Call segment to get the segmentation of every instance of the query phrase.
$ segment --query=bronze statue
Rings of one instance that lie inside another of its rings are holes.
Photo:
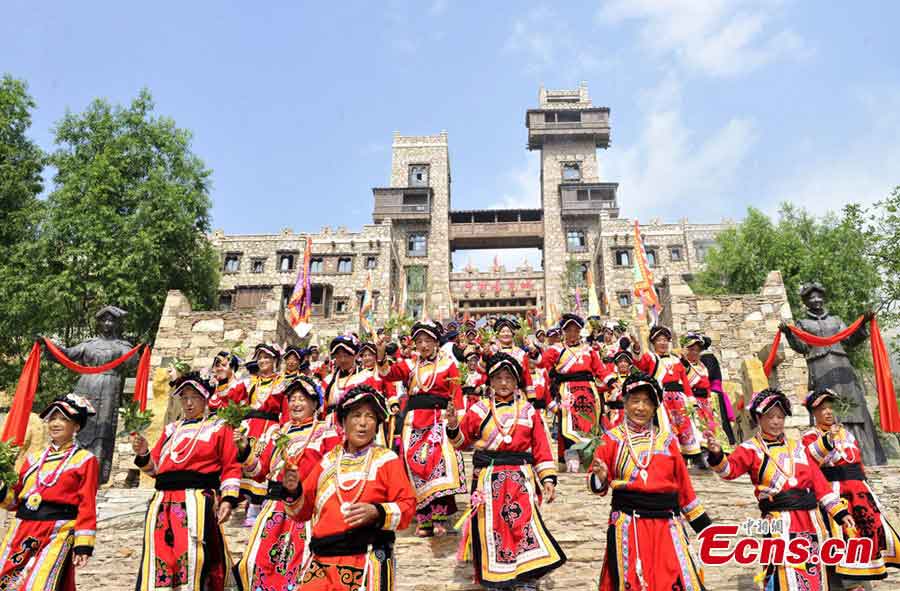
[[[839,343],[826,347],[817,347],[806,344],[796,337],[783,322],[780,327],[792,349],[806,357],[810,390],[831,389],[849,403],[838,419],[851,431],[859,444],[865,465],[882,465],[886,463],[886,456],[875,429],[873,421],[867,406],[862,385],[850,362],[844,347],[853,347],[863,342],[869,336],[867,325],[874,314],[867,312],[863,323],[856,332]],[[846,329],[846,324],[839,317],[829,314],[825,306],[826,289],[819,283],[802,285],[800,294],[807,311],[807,317],[798,321],[797,326],[804,331],[820,337],[830,337]]]
[[[124,373],[136,367],[139,358],[137,354],[113,370],[100,374],[82,374],[74,387],[74,392],[87,398],[97,411],[96,416],[91,417],[77,435],[79,445],[91,451],[100,461],[100,484],[109,481],[117,428],[118,412],[124,385]],[[85,366],[98,366],[117,359],[132,349],[132,345],[121,338],[122,320],[127,312],[114,306],[106,306],[95,315],[98,336],[87,340],[72,347],[59,347],[69,359]]]

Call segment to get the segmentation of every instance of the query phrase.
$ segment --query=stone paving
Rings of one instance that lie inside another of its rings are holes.
[[[605,524],[609,511],[609,497],[594,497],[585,490],[584,475],[561,474],[559,496],[555,503],[545,507],[542,515],[569,557],[569,562],[542,583],[542,588],[571,591],[595,589],[605,545]],[[146,505],[152,490],[109,488],[101,491],[99,501],[98,549],[88,566],[78,574],[79,589],[121,591],[133,589],[141,551],[141,533]],[[427,540],[415,539],[410,530],[399,535],[396,549],[398,560],[398,589],[402,591],[461,591],[480,588],[471,583],[471,564],[458,564],[455,559],[457,536]],[[734,482],[723,482],[712,474],[691,470],[697,493],[715,521],[735,523],[757,516],[756,505],[750,498],[751,485],[746,477]],[[894,523],[900,524],[900,466],[892,466],[868,470],[870,481],[888,507]],[[754,568],[731,565],[706,569],[706,584],[711,591],[753,589]],[[243,515],[239,510],[226,528],[230,548],[237,560],[249,531],[239,526]],[[894,572],[889,580],[874,584],[872,588],[881,591],[900,588],[900,572]]]

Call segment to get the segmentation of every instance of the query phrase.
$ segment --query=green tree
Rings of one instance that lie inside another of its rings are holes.
[[[43,189],[42,172],[46,158],[42,151],[27,135],[36,101],[28,94],[26,83],[7,74],[0,79],[0,388],[15,382],[35,333],[48,325],[46,311],[40,304],[44,295],[40,272],[43,258],[37,239],[44,213],[44,208],[39,196]]]
[[[55,128],[56,150],[49,160],[56,169],[55,186],[47,201],[47,216],[40,238],[48,254],[47,290],[52,307],[56,312],[56,334],[70,342],[93,334],[93,314],[104,304],[115,304],[129,311],[125,330],[133,339],[147,342],[154,337],[167,289],[180,289],[198,306],[212,307],[217,285],[218,257],[206,237],[210,224],[209,171],[190,148],[191,134],[167,118],[154,115],[152,96],[144,89],[128,107],[115,106],[97,99],[82,113],[68,113]]]
[[[890,196],[874,205],[869,217],[868,234],[870,240],[872,257],[884,281],[880,289],[879,315],[895,324],[900,314],[900,184],[893,189]]]
[[[782,274],[790,304],[795,317],[805,314],[799,294],[800,285],[817,280],[828,289],[828,309],[849,322],[878,303],[882,278],[871,252],[872,242],[867,234],[866,213],[856,204],[846,205],[840,215],[829,213],[819,218],[786,203],[780,209],[778,222],[774,222],[760,211],[750,208],[744,222],[719,234],[714,248],[708,253],[706,269],[695,277],[692,286],[697,293],[705,294],[754,293],[760,289],[769,271],[778,269]],[[858,355],[854,359],[863,362],[865,355]]]

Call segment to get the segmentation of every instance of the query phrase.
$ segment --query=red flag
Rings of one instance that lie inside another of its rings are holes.
[[[10,411],[5,422],[1,440],[8,442],[12,441],[16,445],[22,445],[24,440],[39,378],[41,354],[41,345],[36,341],[23,367]]]

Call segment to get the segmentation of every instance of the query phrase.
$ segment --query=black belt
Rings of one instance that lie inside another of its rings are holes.
[[[591,372],[585,371],[579,371],[581,372],[566,373],[564,374],[554,373],[552,379],[556,384],[567,382],[578,381],[593,382],[594,376]]]
[[[624,409],[624,400],[615,400],[613,401],[606,401],[605,404],[606,408],[611,409],[615,409],[619,410]]]
[[[614,490],[612,498],[612,511],[620,511],[632,515],[637,514],[640,518],[661,519],[670,518],[679,512],[678,493],[651,493],[622,490]]]
[[[370,545],[373,550],[382,550],[385,554],[385,558],[390,558],[395,538],[394,532],[377,529],[373,527],[363,527],[349,530],[343,533],[322,537],[313,537],[310,541],[310,549],[313,554],[324,557],[333,557],[363,554],[367,552]]]
[[[476,450],[473,455],[473,466],[477,468],[483,468],[492,464],[496,466],[507,465],[529,465],[533,463],[533,454],[526,452],[496,451],[490,450]]]
[[[280,419],[280,414],[273,412],[267,412],[259,410],[251,410],[246,416],[247,419],[264,419],[268,421],[273,421],[278,422]]]
[[[23,504],[16,510],[16,518],[21,520],[42,521],[56,521],[63,520],[67,521],[76,519],[78,514],[78,506],[73,504],[67,504],[44,501],[43,500],[35,511],[28,508]]]
[[[816,508],[817,502],[815,495],[808,489],[792,489],[777,494],[771,497],[759,500],[759,507],[762,513],[765,514],[775,511],[806,510],[811,510]]]
[[[709,395],[709,390],[704,388],[693,388],[692,391],[695,397],[703,398],[707,398]]]
[[[407,403],[406,410],[433,409],[438,408],[445,409],[448,405],[449,399],[445,397],[428,394],[417,394],[408,398]]]
[[[545,409],[547,406],[546,400],[540,399],[530,399],[529,401],[534,409],[539,410]]]
[[[157,475],[155,485],[156,490],[166,491],[192,489],[203,490],[218,490],[220,486],[220,477],[219,473],[202,473],[194,471],[173,471],[162,473]]]
[[[476,391],[477,387],[473,386],[463,386],[461,389],[463,394],[466,395],[474,395],[478,394]]]
[[[663,390],[670,392],[683,392],[684,390],[683,385],[679,382],[669,382],[663,384]]]
[[[822,466],[821,470],[828,481],[842,481],[857,480],[864,481],[866,478],[862,465],[858,463],[849,464],[834,466]]]

